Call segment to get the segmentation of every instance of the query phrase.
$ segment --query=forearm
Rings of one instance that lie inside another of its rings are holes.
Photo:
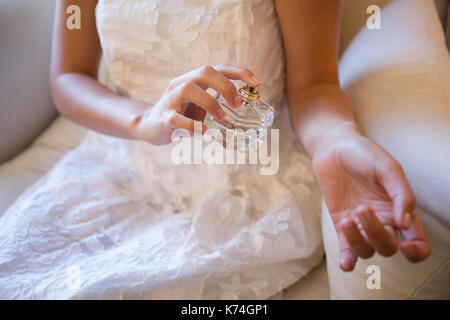
[[[144,103],[118,96],[95,79],[90,76],[79,73],[63,73],[52,79],[52,89],[54,101],[61,114],[71,120],[83,126],[101,133],[127,139],[135,139],[134,130],[136,125],[139,121],[142,112],[151,106]]]
[[[287,90],[292,119],[298,136],[312,157],[316,149],[323,140],[323,133],[327,132],[327,136],[331,138],[329,129],[339,126],[348,128],[352,131],[357,130],[354,120],[351,104],[345,93],[339,86],[338,67],[338,55],[342,0],[293,1],[277,0],[276,5],[281,27],[286,57]]]
[[[359,132],[354,119],[353,111],[350,100],[337,83],[320,82],[301,90],[288,90],[290,110],[295,132],[312,158],[318,148],[325,143],[330,136],[329,132],[344,132],[341,130],[334,130],[341,128],[348,132]]]
[[[84,16],[81,20],[81,28],[72,30],[66,27],[66,9],[74,1],[64,0],[57,1],[53,34],[51,68],[51,80],[52,92],[55,104],[62,115],[88,128],[105,134],[128,139],[135,139],[134,129],[142,112],[151,106],[118,96],[97,81],[96,76],[102,51],[96,27],[95,10],[97,1],[91,0],[80,0],[76,2]]]

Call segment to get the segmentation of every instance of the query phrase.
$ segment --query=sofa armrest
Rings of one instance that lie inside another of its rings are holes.
[[[40,132],[47,127],[57,114],[52,102],[49,81],[49,70],[53,17],[55,4],[55,0],[5,0],[0,2],[0,163],[11,158],[28,146]]]

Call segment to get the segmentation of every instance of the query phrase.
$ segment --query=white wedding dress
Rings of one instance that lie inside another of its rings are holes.
[[[284,102],[284,62],[281,35],[272,0],[154,0],[100,0],[97,7],[97,27],[111,77],[119,94],[152,103],[157,101],[171,79],[202,65],[226,62],[250,68],[263,79],[263,97],[278,107],[274,128],[280,128],[280,161],[278,174],[262,176],[257,165],[173,165],[170,156],[171,145],[155,147],[140,141],[127,141],[90,132],[80,146],[67,154],[53,169],[21,195],[0,219],[0,298],[49,299],[129,298],[148,299],[266,299],[296,282],[321,261],[323,254],[320,226],[320,197],[309,160],[293,134]]]

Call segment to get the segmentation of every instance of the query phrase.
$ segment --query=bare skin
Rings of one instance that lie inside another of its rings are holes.
[[[369,258],[376,252],[384,256],[392,256],[399,248],[410,262],[418,262],[428,258],[431,248],[415,209],[415,197],[400,165],[393,157],[375,143],[362,135],[354,119],[351,103],[345,93],[340,87],[338,79],[338,49],[341,1],[335,0],[295,1],[277,0],[276,4],[283,35],[286,53],[288,97],[294,128],[312,158],[315,173],[338,235],[340,248],[340,265],[342,270],[347,271],[353,270],[358,257]],[[401,240],[397,238],[396,231],[400,231]]]
[[[287,89],[291,114],[295,130],[313,160],[314,170],[339,236],[341,252],[340,266],[345,271],[353,270],[358,257],[367,258],[376,252],[386,256],[392,255],[399,248],[411,262],[423,261],[430,253],[430,246],[414,208],[415,199],[401,166],[383,149],[361,134],[354,120],[350,101],[339,85],[337,68],[340,13],[341,1],[335,0],[296,1],[276,0],[276,6],[281,26],[286,54],[287,72]],[[159,101],[154,105],[118,96],[97,81],[96,77],[101,51],[95,20],[96,0],[77,0],[82,12],[82,30],[68,30],[65,26],[66,15],[65,10],[73,2],[66,0],[57,1],[51,69],[51,82],[54,100],[59,111],[66,117],[86,127],[108,135],[129,139],[140,139],[156,145],[169,143],[171,134],[177,127],[193,131],[194,121],[202,119],[207,111],[217,118],[223,117],[217,103],[204,89],[212,87],[222,94],[232,106],[236,106],[237,91],[229,79],[238,79],[255,86],[261,83],[257,76],[247,69],[225,63],[218,66],[205,66],[173,79]],[[396,229],[401,232],[402,240],[397,239]]]

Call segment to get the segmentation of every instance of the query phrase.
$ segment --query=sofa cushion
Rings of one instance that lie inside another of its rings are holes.
[[[40,178],[48,171],[68,152],[80,144],[88,130],[66,119],[59,117],[38,137],[32,145],[11,160],[0,165],[0,217],[4,213],[7,208],[29,187]]]
[[[367,13],[367,8],[371,5],[375,4],[382,8],[383,8],[393,0],[344,0],[343,11],[343,16],[341,28],[340,51],[342,54],[352,40],[366,23],[368,18],[371,14]],[[441,23],[444,28],[447,24],[448,4],[449,0],[434,0],[439,16]],[[381,15],[381,26],[383,29],[383,15]],[[373,32],[377,32],[375,29]]]
[[[49,68],[51,45],[51,34],[55,2],[54,0],[1,0],[0,5],[0,163],[10,158],[28,146],[37,135],[54,119],[57,114],[56,110],[52,103],[49,85]]]

